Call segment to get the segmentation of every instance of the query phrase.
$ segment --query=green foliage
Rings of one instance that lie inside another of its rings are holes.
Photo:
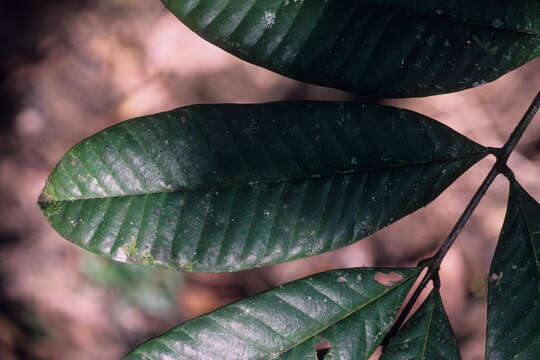
[[[330,354],[343,354],[344,358],[354,360],[368,359],[389,330],[402,302],[418,275],[420,269],[393,269],[358,268],[330,271],[292,282],[274,289],[229,305],[211,313],[187,322],[142,345],[126,357],[127,360],[154,358],[233,359],[266,359],[270,358],[297,359],[314,358],[316,345],[325,339],[331,347]],[[354,336],[342,336],[347,333]]]
[[[63,237],[90,251],[124,262],[175,270],[208,272],[233,271],[288,261],[340,248],[371,234],[434,200],[464,171],[488,154],[496,155],[498,161],[437,254],[414,269],[359,268],[329,271],[293,282],[227,306],[183,324],[133,350],[126,359],[200,358],[205,359],[368,359],[380,344],[385,343],[382,359],[459,359],[456,341],[437,289],[433,291],[416,313],[399,330],[403,316],[393,319],[423,267],[429,268],[404,309],[406,315],[430,279],[437,285],[439,266],[446,252],[495,177],[501,172],[512,181],[508,210],[490,275],[486,359],[540,358],[540,241],[540,205],[519,186],[505,162],[540,105],[540,94],[502,149],[487,149],[434,120],[413,112],[379,105],[304,101],[245,105],[196,105],[130,120],[102,131],[76,145],[58,162],[38,201],[46,218]],[[423,1],[387,0],[170,0],[163,3],[188,26],[209,41],[246,60],[296,79],[374,96],[421,96],[457,91],[495,79],[540,54],[540,3],[536,0]],[[99,267],[89,273],[121,287],[127,273]]]
[[[492,261],[488,291],[488,313],[486,359],[490,360],[499,359],[531,359],[538,358],[540,351],[540,205],[513,179],[510,185],[510,193],[507,213],[497,248]]]
[[[510,1],[502,0],[449,1],[445,0],[424,1],[396,0],[208,0],[161,0],[165,5],[185,24],[208,41],[245,60],[292,78],[312,83],[379,97],[402,97],[425,96],[457,91],[494,80],[507,72],[540,55],[540,2],[533,0]]]
[[[50,177],[40,203],[48,220],[62,236],[87,249],[126,262],[149,265],[160,265],[185,271],[232,271],[291,260],[336,249],[357,241],[430,202],[468,168],[487,154],[488,150],[436,121],[410,111],[376,105],[349,103],[293,102],[250,105],[198,105],[131,120],[105,130],[81,142],[65,155]]]
[[[444,309],[438,290],[433,290],[428,297],[414,315],[407,323],[390,341],[383,351],[381,360],[416,359],[433,359],[448,360],[461,359],[454,334]]]

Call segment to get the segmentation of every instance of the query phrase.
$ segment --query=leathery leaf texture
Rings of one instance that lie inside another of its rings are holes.
[[[486,149],[434,120],[413,112],[384,106],[353,103],[300,102],[245,105],[197,105],[126,121],[103,131],[79,143],[63,157],[49,178],[39,202],[45,215],[54,228],[67,239],[89,250],[125,262],[166,266],[173,269],[204,272],[232,271],[287,261],[328,251],[345,246],[370,234],[432,201],[463,172],[487,153]]]
[[[497,247],[492,261],[488,286],[488,310],[486,360],[513,359],[537,359],[540,353],[540,206],[517,182],[511,181],[507,213]]]
[[[422,305],[383,349],[383,352],[380,360],[429,360],[433,359],[444,360],[457,360],[461,359],[455,336],[441,300],[440,294],[437,290],[433,290]]]
[[[418,275],[419,269],[357,268],[325,272],[292,282],[258,295],[247,298],[185,323],[145,343],[126,356],[126,360],[145,359],[267,359],[271,358],[294,359],[316,359],[316,351],[324,347],[335,359],[354,360],[368,359],[389,330],[402,302]]]
[[[292,78],[312,83],[379,97],[409,97],[433,95],[461,90],[491,81],[540,55],[540,2],[536,0],[414,1],[406,0],[162,0],[166,7],[186,25],[208,41],[245,60]]]

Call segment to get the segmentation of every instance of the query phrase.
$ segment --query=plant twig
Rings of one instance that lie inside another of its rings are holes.
[[[430,267],[428,270],[415,290],[413,294],[409,300],[404,307],[402,311],[396,320],[392,327],[383,340],[381,344],[383,347],[387,345],[388,341],[395,335],[405,320],[407,316],[418,299],[420,295],[429,281],[430,281],[432,276]]]
[[[488,174],[471,200],[456,224],[433,258],[435,267],[439,268],[444,257],[458,236],[492,183],[499,173],[507,173],[507,160],[540,107],[540,91],[539,91],[528,109],[525,113],[505,144],[497,154],[497,161]]]
[[[505,165],[510,155],[521,138],[523,134],[536,114],[540,107],[540,91],[539,91],[528,109],[522,118],[520,122],[516,127],[512,133],[508,140],[501,150],[500,157],[499,155],[498,159],[501,163]]]
[[[540,106],[540,91],[539,91],[528,109],[525,113],[505,144],[497,154],[497,161],[480,186],[454,227],[433,258],[435,267],[438,268],[444,257],[471,216],[480,201],[487,191],[489,187],[495,179],[499,173],[506,173],[507,165],[507,160],[537,112]]]
[[[438,273],[443,259],[461,232],[479,203],[499,173],[503,173],[507,178],[512,172],[506,164],[509,157],[540,107],[540,90],[503,147],[499,149],[495,149],[489,148],[490,152],[496,156],[497,160],[484,180],[474,195],[451,231],[435,255],[419,262],[418,267],[428,267],[428,270],[415,290],[413,294],[382,343],[383,346],[387,344],[390,338],[394,336],[402,325],[417,300],[429,281],[433,280],[435,286],[439,287]]]
[[[460,217],[454,227],[437,252],[433,257],[433,266],[438,270],[443,259],[461,232],[479,203],[499,173],[499,167],[495,164],[491,169]]]
[[[439,249],[433,257],[420,261],[418,266],[423,267],[427,266],[428,270],[408,302],[383,341],[382,346],[386,345],[390,338],[394,336],[402,325],[413,306],[429,281],[438,276],[440,265],[444,257],[462,230],[480,201],[496,177],[499,173],[498,167],[494,165],[467,206],[452,230]]]

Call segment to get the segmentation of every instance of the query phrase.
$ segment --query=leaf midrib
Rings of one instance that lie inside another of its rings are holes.
[[[432,321],[433,315],[435,308],[435,304],[433,303],[431,304],[430,305],[430,310],[428,316],[428,321],[427,319],[425,334],[421,352],[421,360],[425,360],[426,358],[427,345],[429,340],[429,336],[431,328]]]
[[[85,200],[100,199],[117,198],[131,196],[140,196],[165,193],[186,192],[191,192],[204,190],[230,188],[239,186],[277,183],[335,176],[338,175],[346,175],[364,172],[376,171],[395,168],[406,167],[413,167],[423,165],[453,162],[488,155],[489,151],[486,147],[482,151],[477,152],[461,157],[430,160],[419,161],[402,164],[398,163],[380,167],[369,167],[338,171],[294,177],[266,179],[233,183],[209,185],[203,185],[196,187],[179,188],[170,190],[165,189],[161,189],[157,191],[138,192],[114,195],[92,196],[83,196],[74,198],[58,199],[50,199],[45,193],[49,184],[49,180],[37,204],[45,205],[54,203]]]

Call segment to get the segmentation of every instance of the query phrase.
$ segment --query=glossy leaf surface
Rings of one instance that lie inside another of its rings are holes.
[[[457,360],[461,359],[455,336],[450,323],[446,314],[438,291],[432,291],[422,305],[383,349],[381,360],[429,360],[433,359],[444,360]]]
[[[488,82],[540,55],[540,2],[536,0],[509,1],[505,0],[447,1],[369,0],[161,0],[185,24],[208,41],[245,60],[292,78],[317,84],[379,97],[403,97],[424,96],[461,90]]]
[[[488,289],[488,313],[486,359],[490,360],[509,359],[535,359],[540,358],[540,206],[520,185],[513,181],[511,185],[507,213],[497,247],[492,261]]]
[[[402,302],[419,273],[417,268],[407,269],[357,268],[331,271],[292,282],[258,295],[247,298],[185,323],[156,338],[145,343],[128,355],[125,359],[177,359],[181,358],[204,359],[266,359],[279,357],[285,359],[316,359],[316,345],[324,339],[331,347],[330,352],[335,358],[356,360],[368,359],[389,330]]]
[[[51,175],[40,199],[40,204],[47,219],[62,236],[85,248],[121,261],[165,266],[186,271],[231,271],[287,261],[340,248],[367,236],[430,202],[465,170],[485,155],[487,150],[434,120],[412,112],[383,106],[352,103],[291,102],[249,105],[208,105],[192,106],[128,121],[105,130],[79,143],[65,155]]]

